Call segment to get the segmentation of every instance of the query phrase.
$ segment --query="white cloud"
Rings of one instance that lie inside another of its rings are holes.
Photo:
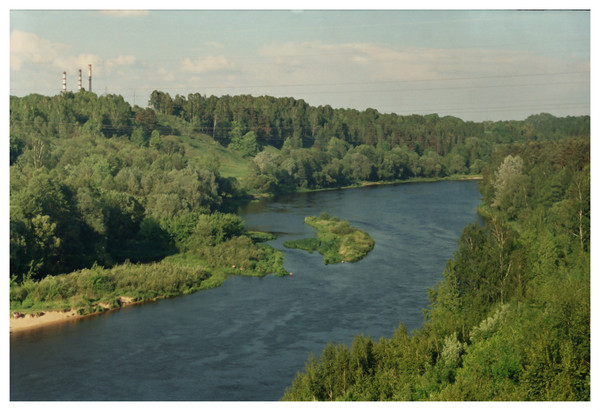
[[[64,44],[51,42],[41,38],[35,34],[14,30],[10,36],[10,68],[13,70],[20,70],[24,65],[33,64],[43,64],[52,63],[60,55],[68,51],[69,47]]]
[[[157,71],[162,81],[172,82],[176,78],[173,72],[162,67],[157,70]],[[156,88],[156,85],[155,85],[150,87],[152,88],[152,87]]]
[[[114,58],[103,59],[102,57],[91,54],[81,54],[74,56],[62,56],[58,57],[52,61],[52,65],[68,72],[76,72],[79,68],[86,72],[88,64],[92,64],[93,71],[97,74],[105,73],[117,72],[120,68],[133,66],[137,61],[137,57],[130,55],[121,55]]]
[[[87,54],[81,54],[76,56],[65,55],[61,55],[56,58],[52,61],[52,66],[59,68],[68,72],[73,72],[79,69],[87,69],[88,65],[92,63],[94,70],[102,69],[100,68],[104,65],[101,58],[95,55]]]
[[[209,56],[199,57],[192,61],[190,58],[185,58],[181,64],[181,68],[182,72],[199,74],[200,73],[213,72],[223,70],[231,70],[236,66],[225,57],[221,55],[222,56]]]
[[[119,67],[133,66],[137,61],[137,60],[136,56],[130,55],[121,55],[117,57],[112,59],[107,59],[105,63],[108,70]]]
[[[308,78],[321,78],[325,81],[348,82],[383,80],[410,80],[423,79],[432,74],[436,64],[426,62],[419,51],[399,51],[368,43],[325,44],[318,42],[307,42],[297,43],[292,42],[283,44],[266,46],[259,51],[264,63],[274,75],[276,71],[282,75],[293,75]]]
[[[11,33],[10,40],[10,66],[12,70],[19,70],[25,68],[29,68],[28,65],[39,68],[41,64],[67,71],[75,71],[79,69],[87,69],[88,64],[92,64],[95,71],[109,71],[117,69],[121,67],[134,65],[137,60],[135,56],[129,55],[120,55],[114,58],[104,59],[102,57],[92,54],[69,55],[71,48],[64,44],[51,42],[40,37],[34,34],[15,30]]]

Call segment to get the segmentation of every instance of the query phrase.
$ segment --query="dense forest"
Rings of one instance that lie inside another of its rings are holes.
[[[574,400],[589,399],[590,213],[590,116],[558,118],[548,114],[534,115],[522,121],[466,122],[454,117],[384,114],[372,109],[363,111],[310,106],[302,100],[275,97],[176,95],[154,91],[146,108],[130,105],[120,96],[82,92],[48,96],[10,97],[10,260],[11,308],[28,309],[72,303],[74,299],[92,307],[94,302],[137,289],[141,298],[176,295],[220,284],[228,272],[253,275],[284,274],[281,253],[260,242],[269,236],[249,232],[234,211],[237,204],[255,197],[289,191],[350,186],[364,183],[483,176],[481,188],[486,226],[470,225],[464,229],[456,253],[444,271],[444,280],[431,290],[425,326],[409,335],[401,325],[392,338],[376,341],[364,336],[357,337],[351,347],[329,344],[319,358],[313,356],[285,394],[285,399],[357,400],[394,399],[515,399]],[[153,280],[154,288],[143,290],[145,277]],[[160,272],[170,273],[166,284]]]

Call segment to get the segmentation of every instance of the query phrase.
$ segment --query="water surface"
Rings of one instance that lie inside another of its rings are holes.
[[[278,238],[269,244],[284,251],[286,269],[294,273],[292,277],[267,276],[263,278],[232,276],[221,287],[163,301],[125,308],[116,312],[50,328],[16,334],[10,340],[10,400],[278,400],[298,371],[302,370],[310,352],[319,354],[327,342],[351,344],[354,335],[363,334],[375,338],[390,337],[401,321],[410,331],[423,323],[422,311],[428,304],[427,289],[441,279],[445,263],[452,255],[463,227],[477,219],[476,208],[480,198],[475,181],[455,182],[448,181],[286,195],[274,201],[251,204],[239,210],[248,228],[278,233]],[[306,215],[319,215],[322,211],[349,220],[351,224],[369,233],[375,240],[375,247],[366,258],[356,263],[324,265],[321,254],[282,248],[283,241],[314,236],[314,229],[302,223]]]

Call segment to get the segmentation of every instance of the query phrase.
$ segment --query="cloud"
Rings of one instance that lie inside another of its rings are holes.
[[[130,55],[121,55],[111,59],[107,59],[105,64],[108,70],[115,68],[131,66],[135,65],[137,61],[136,56]]]
[[[20,70],[24,65],[31,64],[45,64],[52,63],[56,58],[70,49],[67,45],[59,43],[54,43],[41,38],[35,34],[14,30],[10,36],[10,66],[11,70]]]
[[[99,13],[106,16],[113,17],[121,18],[138,17],[144,17],[149,15],[149,10],[100,10]]]
[[[161,67],[157,71],[162,81],[166,81],[169,82],[175,80],[176,77],[172,71],[166,69]]]
[[[272,45],[262,47],[259,52],[264,64],[269,67],[273,74],[291,75],[309,78],[321,78],[325,81],[345,82],[392,80],[404,79],[409,80],[423,79],[432,75],[436,65],[428,60],[423,60],[423,53],[416,51],[400,51],[387,48],[376,44],[364,43],[325,44],[318,42],[289,42],[284,44]]]
[[[76,56],[66,55],[61,55],[54,59],[51,63],[53,66],[69,72],[75,71],[79,69],[87,69],[88,64],[92,64],[95,71],[104,65],[101,58],[95,55],[89,54],[81,54]]]
[[[132,66],[137,62],[137,58],[132,55],[122,55],[112,58],[103,58],[97,55],[91,54],[70,55],[71,47],[61,43],[55,43],[42,38],[34,34],[15,30],[10,34],[10,66],[11,70],[21,70],[26,69],[39,71],[43,66],[50,67],[54,67],[69,72],[74,72],[80,69],[87,69],[88,64],[92,64],[95,72],[109,72],[124,67]]]
[[[186,73],[192,73],[196,74],[226,70],[231,70],[236,66],[227,59],[227,58],[221,55],[222,56],[209,56],[199,57],[192,61],[190,58],[185,58],[181,64],[181,70]]]
[[[378,44],[364,43],[325,44],[318,42],[290,42],[283,44],[275,44],[264,46],[259,50],[260,62],[256,64],[255,73],[264,73],[269,78],[275,78],[287,83],[319,78],[321,82],[350,83],[354,82],[361,83],[389,81],[398,82],[416,82],[449,79],[468,79],[498,76],[511,76],[527,74],[543,74],[549,71],[573,71],[573,63],[523,52],[498,49],[398,48],[386,47]]]
[[[137,61],[137,57],[130,55],[121,55],[114,58],[103,59],[102,57],[91,54],[82,54],[74,56],[61,56],[56,58],[52,63],[52,65],[68,72],[76,72],[78,69],[87,70],[88,64],[92,64],[94,72],[98,74],[115,72],[124,67],[132,67]]]

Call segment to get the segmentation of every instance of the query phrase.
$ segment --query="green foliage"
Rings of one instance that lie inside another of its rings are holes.
[[[318,217],[306,217],[304,222],[317,230],[317,238],[311,238],[287,241],[283,245],[288,248],[297,248],[305,250],[309,252],[317,251],[324,256],[325,264],[344,262],[355,262],[365,257],[374,248],[374,241],[368,234],[350,226],[348,220],[340,220],[336,217],[330,217],[328,213],[324,212]]]
[[[107,269],[97,266],[68,274],[47,277],[39,281],[26,280],[20,284],[11,284],[11,299],[10,304],[11,310],[38,311],[52,309],[83,309],[82,313],[93,312],[94,308],[103,303],[110,302],[124,296],[131,297],[137,300],[144,300],[190,293],[198,289],[204,280],[210,278],[210,272],[198,266],[188,266],[166,262],[144,264],[144,265],[127,263]]]
[[[229,147],[233,149],[241,152],[243,156],[248,157],[254,157],[260,151],[260,147],[256,139],[254,132],[250,131],[242,136],[238,136],[232,137],[230,142]]]
[[[203,248],[196,251],[200,259],[205,262],[210,267],[229,267],[233,268],[233,272],[244,275],[263,276],[267,274],[287,275],[288,274],[283,267],[283,256],[281,252],[268,245],[254,243],[249,237],[243,236],[232,238],[217,245],[211,248]]]
[[[162,141],[158,150],[123,138],[106,139],[100,134],[90,138],[64,139],[58,137],[43,141],[43,146],[33,141],[31,155],[20,155],[11,167],[11,275],[21,277],[31,272],[35,278],[88,267],[95,261],[108,266],[129,259],[133,261],[156,261],[174,251],[171,241],[157,230],[151,233],[140,225],[145,221],[160,221],[200,210],[207,213],[220,207],[224,198],[233,199],[239,195],[235,184],[219,175],[217,170],[212,171],[202,164],[187,161],[181,154],[183,145],[172,138]],[[18,127],[13,130],[17,135],[21,132]],[[172,148],[168,143],[173,140]]]
[[[290,240],[283,243],[284,247],[292,249],[301,249],[311,253],[319,249],[320,241],[316,238],[304,238],[306,239]]]
[[[253,242],[258,243],[266,242],[267,241],[274,240],[276,237],[276,235],[269,233],[253,231],[246,231],[246,235],[251,238]]]
[[[205,246],[213,246],[221,243],[226,240],[245,233],[244,222],[238,215],[216,212],[207,214],[195,212],[167,219],[163,219],[162,223],[180,251],[185,252]]]
[[[496,207],[506,212],[510,219],[514,219],[518,209],[522,208],[526,205],[529,180],[528,176],[523,174],[523,161],[520,156],[514,156],[508,155],[495,173],[494,187],[495,193],[494,201],[490,206]]]

